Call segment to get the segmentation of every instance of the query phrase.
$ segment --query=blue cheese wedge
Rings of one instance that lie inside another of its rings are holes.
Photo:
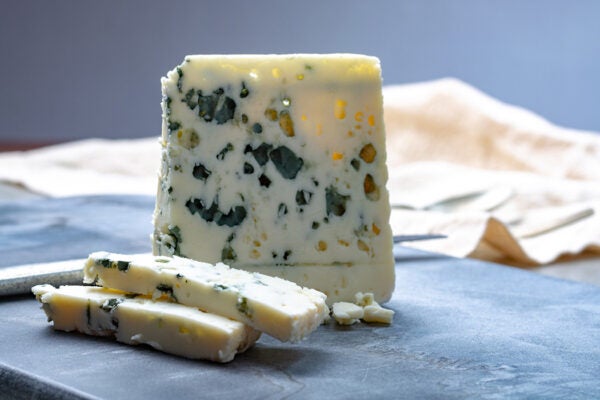
[[[206,313],[194,308],[123,293],[123,292],[96,287],[78,286],[63,286],[56,288],[50,285],[38,285],[31,289],[41,303],[49,321],[53,321],[54,329],[66,331],[78,331],[89,335],[104,336],[114,336],[120,342],[128,344],[146,344],[164,352],[194,359],[204,359],[219,362],[230,362],[236,354],[244,351],[254,344],[261,333],[244,324],[216,315]]]
[[[94,283],[101,286],[151,296],[155,298],[165,298],[189,306],[197,307],[207,312],[218,314],[241,322],[283,341],[299,341],[311,333],[328,318],[329,312],[324,294],[315,290],[301,287],[294,283],[278,278],[231,268],[221,263],[214,265],[177,257],[142,255],[129,256],[102,252],[90,254],[84,268],[84,283]]]
[[[377,301],[384,302],[390,298],[395,282],[388,200],[385,137],[382,106],[380,63],[375,57],[347,54],[324,55],[275,55],[189,56],[162,80],[162,162],[154,220],[153,251],[155,255],[180,256],[211,263],[223,262],[233,267],[284,278],[326,293],[329,301],[351,301],[357,291],[373,292]]]

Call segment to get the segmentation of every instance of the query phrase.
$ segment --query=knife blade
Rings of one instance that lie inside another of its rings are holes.
[[[443,239],[448,237],[442,234],[414,234],[412,235],[393,235],[393,243],[396,244],[404,242],[417,241],[431,240],[436,239]]]
[[[83,267],[86,259],[73,259],[64,261],[41,263],[27,264],[9,267],[0,269],[0,296],[16,295],[30,293],[32,287],[36,285],[45,283],[57,286],[69,284],[81,284],[83,279]]]

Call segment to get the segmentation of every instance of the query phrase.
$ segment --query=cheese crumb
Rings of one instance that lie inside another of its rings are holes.
[[[359,306],[364,307],[376,303],[374,299],[374,295],[371,293],[365,293],[359,292],[355,294],[355,303]]]
[[[332,311],[333,317],[339,325],[351,325],[358,322],[363,317],[364,313],[363,308],[355,304],[348,302],[338,302],[333,304]]]
[[[333,316],[339,325],[351,325],[357,322],[361,318],[364,322],[373,323],[378,323],[391,324],[393,320],[394,314],[393,310],[383,308],[375,301],[373,293],[365,293],[359,292],[355,294],[355,303],[343,302],[333,303]]]
[[[394,314],[393,310],[383,308],[378,304],[376,303],[371,305],[366,306],[363,310],[364,314],[362,319],[366,322],[371,322],[380,323],[391,324]]]

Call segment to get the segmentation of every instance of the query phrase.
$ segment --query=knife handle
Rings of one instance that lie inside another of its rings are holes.
[[[31,287],[40,284],[49,284],[56,286],[71,284],[81,284],[83,280],[83,267],[86,259],[71,260],[47,263],[29,264],[0,269],[0,296],[5,296],[30,293]]]

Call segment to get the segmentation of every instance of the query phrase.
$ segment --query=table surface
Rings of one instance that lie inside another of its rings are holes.
[[[348,327],[326,324],[299,344],[281,343],[264,335],[252,349],[225,365],[189,360],[165,354],[144,346],[128,346],[109,339],[54,331],[32,295],[0,298],[0,388],[10,398],[92,398],[123,399],[152,398],[243,398],[247,399],[316,398],[350,399],[355,398],[599,398],[600,394],[600,287],[565,281],[499,265],[420,252],[396,246],[396,291],[387,306],[397,312],[392,326],[361,324]],[[140,196],[94,196],[59,199],[34,199],[0,203],[0,266],[83,257],[95,250],[130,252],[148,251],[153,198]]]

